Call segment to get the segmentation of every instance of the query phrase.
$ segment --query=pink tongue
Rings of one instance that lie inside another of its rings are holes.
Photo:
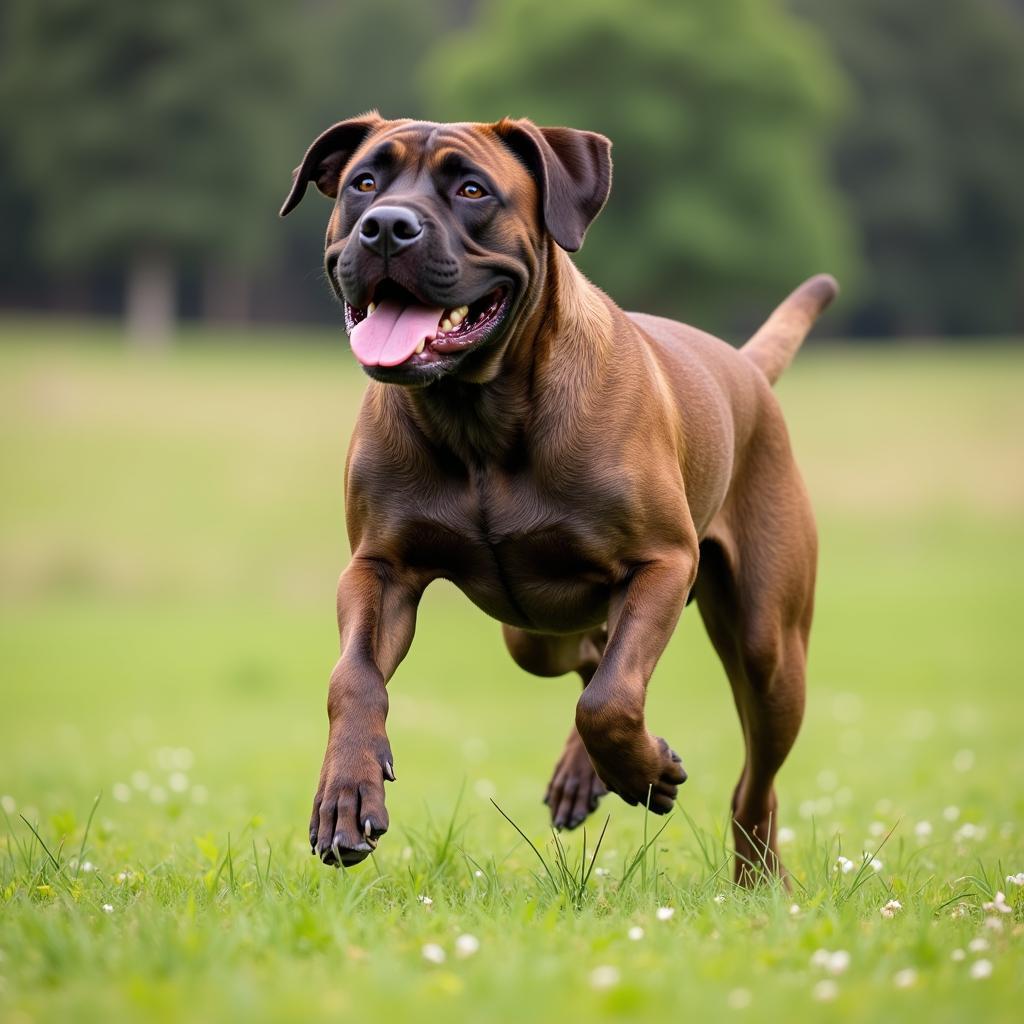
[[[405,305],[393,299],[384,299],[373,313],[353,327],[350,337],[351,348],[359,361],[366,366],[398,366],[411,357],[424,339],[431,338],[437,333],[443,309],[424,306],[417,303]]]

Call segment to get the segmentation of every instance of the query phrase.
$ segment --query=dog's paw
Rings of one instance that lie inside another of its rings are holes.
[[[600,798],[608,792],[607,788],[597,775],[578,733],[573,729],[562,755],[556,766],[543,801],[550,809],[552,824],[556,829],[573,829],[580,825],[597,807]]]
[[[377,758],[370,754],[360,757],[345,757],[335,762],[325,762],[320,784],[314,800],[309,832],[311,849],[326,865],[350,867],[361,862],[376,848],[379,838],[388,831],[389,820],[384,797],[384,780],[394,781],[390,750],[385,758]]]
[[[629,804],[648,806],[653,813],[665,814],[672,810],[678,794],[678,787],[686,781],[687,775],[678,756],[662,738],[648,735],[644,741],[602,750],[596,757],[591,750],[591,756],[598,774],[608,788]]]

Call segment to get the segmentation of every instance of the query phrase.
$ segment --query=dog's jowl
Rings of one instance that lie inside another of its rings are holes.
[[[802,284],[739,351],[694,328],[654,316],[625,313],[577,271],[569,257],[608,198],[611,181],[610,141],[594,133],[506,119],[494,124],[438,124],[367,116],[336,123],[314,141],[301,161],[281,214],[297,206],[311,181],[334,203],[326,234],[325,268],[343,309],[352,351],[370,378],[345,467],[346,513],[352,556],[336,595],[341,649],[329,686],[329,737],[310,824],[310,845],[326,863],[351,865],[365,858],[388,827],[384,783],[394,779],[394,758],[386,731],[387,683],[410,648],[420,596],[432,579],[449,579],[501,625],[506,646],[519,666],[542,677],[578,672],[584,686],[564,748],[545,795],[555,827],[577,827],[607,791],[665,814],[687,775],[671,746],[646,728],[646,685],[691,595],[732,684],[747,753],[732,799],[737,880],[749,885],[761,871],[783,872],[776,846],[774,778],[794,741],[801,723],[816,563],[815,522],[771,385],[785,369],[815,319],[837,291],[826,274]]]

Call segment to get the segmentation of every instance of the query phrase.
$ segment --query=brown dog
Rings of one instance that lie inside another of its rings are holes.
[[[382,119],[374,113],[334,125],[314,141],[297,170],[282,216],[298,205],[310,180],[335,203],[327,228],[325,262],[328,280],[343,303],[352,347],[370,378],[345,467],[347,523],[353,556],[336,594],[342,654],[329,681],[329,738],[310,825],[311,847],[327,863],[349,865],[362,861],[388,827],[383,782],[395,778],[386,727],[388,681],[411,646],[419,598],[432,579],[447,578],[502,625],[506,644],[518,665],[540,676],[579,672],[585,690],[546,795],[555,827],[580,825],[606,791],[665,814],[686,777],[678,756],[645,726],[647,683],[691,594],[731,681],[746,743],[746,761],[732,800],[737,879],[748,884],[760,868],[781,872],[776,844],[774,779],[796,736],[803,714],[805,665],[816,565],[815,522],[770,385],[788,364],[814,320],[837,292],[833,278],[817,276],[794,291],[741,351],[691,327],[653,316],[625,313],[577,272],[569,257],[606,201],[611,181],[610,142],[598,134],[516,121],[453,125]]]

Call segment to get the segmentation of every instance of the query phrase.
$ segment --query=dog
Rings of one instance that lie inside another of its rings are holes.
[[[543,677],[578,672],[583,686],[573,725],[545,794],[555,828],[576,828],[608,791],[661,815],[671,810],[686,774],[677,753],[646,727],[647,684],[688,600],[695,601],[732,686],[747,751],[731,806],[737,883],[751,886],[762,873],[786,875],[777,850],[775,778],[801,727],[817,558],[816,523],[771,386],[790,362],[812,324],[839,290],[830,275],[815,276],[791,294],[741,350],[689,326],[655,316],[622,311],[569,260],[610,195],[612,143],[601,134],[516,120],[454,124],[384,119],[374,112],[334,124],[313,141],[296,170],[281,216],[299,204],[310,181],[334,203],[324,240],[326,279],[342,304],[352,350],[370,379],[352,438],[345,470],[346,523],[353,555],[336,591],[341,654],[328,685],[329,737],[308,831],[312,850],[327,864],[349,866],[366,858],[389,827],[384,782],[396,779],[387,729],[388,682],[412,645],[418,601],[431,580],[447,578],[501,626],[510,655],[521,668]]]

